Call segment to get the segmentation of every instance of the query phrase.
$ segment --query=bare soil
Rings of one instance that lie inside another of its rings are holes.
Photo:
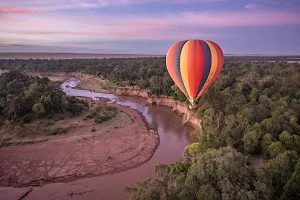
[[[95,76],[82,74],[77,74],[76,77],[81,80],[80,85],[79,85],[74,89],[77,89],[90,90],[94,92],[108,92],[116,86],[114,83],[108,80],[105,80]]]
[[[80,85],[79,85],[73,89],[78,89],[89,90],[95,92],[111,92],[116,86],[112,81],[106,80],[102,79],[102,78],[91,75],[84,74],[79,72],[46,72],[42,73],[36,72],[25,72],[24,74],[31,76],[46,77],[47,77],[52,81],[59,82],[63,82],[71,78],[76,78],[80,80]]]
[[[80,117],[63,120],[48,126],[59,127],[67,126],[69,130],[67,134],[52,136],[47,136],[37,139],[42,141],[33,144],[17,145],[13,145],[0,148],[0,158],[1,162],[0,169],[0,186],[7,186],[22,187],[40,185],[51,182],[64,182],[85,177],[98,176],[106,173],[110,173],[134,167],[139,165],[149,160],[157,148],[159,143],[159,137],[156,131],[149,130],[148,126],[141,115],[136,110],[115,104],[109,104],[118,108],[119,112],[114,118],[101,124],[95,123],[93,119],[89,120],[84,120]]]

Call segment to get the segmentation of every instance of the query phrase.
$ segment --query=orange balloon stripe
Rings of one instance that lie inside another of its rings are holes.
[[[223,53],[221,49],[216,43],[212,42],[211,42],[214,46],[216,49],[218,54],[218,58],[219,62],[218,61],[217,71],[214,76],[213,78],[213,82],[216,80],[221,71],[222,67],[224,63],[224,57]]]
[[[180,41],[173,45],[169,50],[166,57],[166,61],[167,69],[170,75],[174,82],[178,87],[184,94],[188,99],[188,95],[185,93],[183,88],[182,88],[175,71],[174,61],[175,59],[175,54],[178,48],[184,41]]]
[[[192,99],[191,93],[191,89],[189,84],[188,69],[189,60],[188,57],[190,49],[191,42],[190,40],[186,42],[183,47],[180,56],[180,71],[183,82],[189,97],[190,102]]]
[[[197,92],[195,88],[195,84],[197,80],[195,76],[197,74],[195,73],[197,68],[196,64],[196,60],[197,52],[195,51],[196,47],[196,44],[194,40],[192,40],[189,47],[188,60],[187,71],[188,69],[188,83],[190,87],[191,100],[194,100],[195,98],[196,92]]]

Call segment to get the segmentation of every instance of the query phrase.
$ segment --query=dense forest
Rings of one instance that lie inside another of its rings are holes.
[[[31,77],[24,75],[19,70],[12,70],[8,72],[0,74],[0,122],[6,120],[12,120],[15,122],[29,122],[37,118],[44,117],[48,117],[54,114],[67,112],[77,116],[87,105],[84,101],[81,101],[73,97],[66,96],[63,92],[59,90],[59,84],[51,82],[48,78]]]
[[[158,165],[155,170],[159,178],[153,181],[147,180],[139,181],[136,187],[125,189],[130,193],[131,199],[245,199],[300,199],[300,105],[300,64],[283,61],[286,57],[226,57],[224,66],[217,80],[198,102],[198,108],[194,110],[202,121],[202,128],[201,133],[195,133],[198,141],[186,147],[183,156],[183,161],[169,165]],[[184,96],[174,83],[168,74],[165,64],[165,58],[113,58],[109,59],[36,60],[28,59],[0,60],[0,69],[44,72],[55,71],[73,72],[78,71],[99,76],[112,81],[120,85],[136,85],[150,90],[153,95],[173,95],[176,99],[184,101]],[[256,168],[251,165],[250,158],[256,156],[262,156],[268,161],[263,168]]]

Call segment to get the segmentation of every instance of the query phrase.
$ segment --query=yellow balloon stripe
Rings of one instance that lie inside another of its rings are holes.
[[[190,40],[186,42],[183,47],[180,56],[180,70],[182,79],[187,92],[189,97],[190,102],[191,100],[191,95],[189,82],[188,75],[188,57],[189,49],[191,42]]]
[[[218,62],[218,56],[217,51],[213,45],[213,44],[206,40],[205,41],[208,45],[210,49],[211,53],[211,57],[212,61],[211,64],[211,68],[207,79],[202,89],[199,93],[197,97],[196,98],[197,101],[203,93],[207,90],[211,82],[213,77],[217,70]]]

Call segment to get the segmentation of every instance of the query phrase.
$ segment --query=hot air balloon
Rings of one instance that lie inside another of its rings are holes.
[[[166,64],[168,72],[175,83],[178,87],[188,99],[193,107],[195,107],[195,101],[197,101],[212,84],[218,76],[223,66],[224,60],[223,52],[219,46],[215,43],[211,41],[207,40],[186,40],[184,41],[180,41],[174,44],[169,50],[166,57]]]

